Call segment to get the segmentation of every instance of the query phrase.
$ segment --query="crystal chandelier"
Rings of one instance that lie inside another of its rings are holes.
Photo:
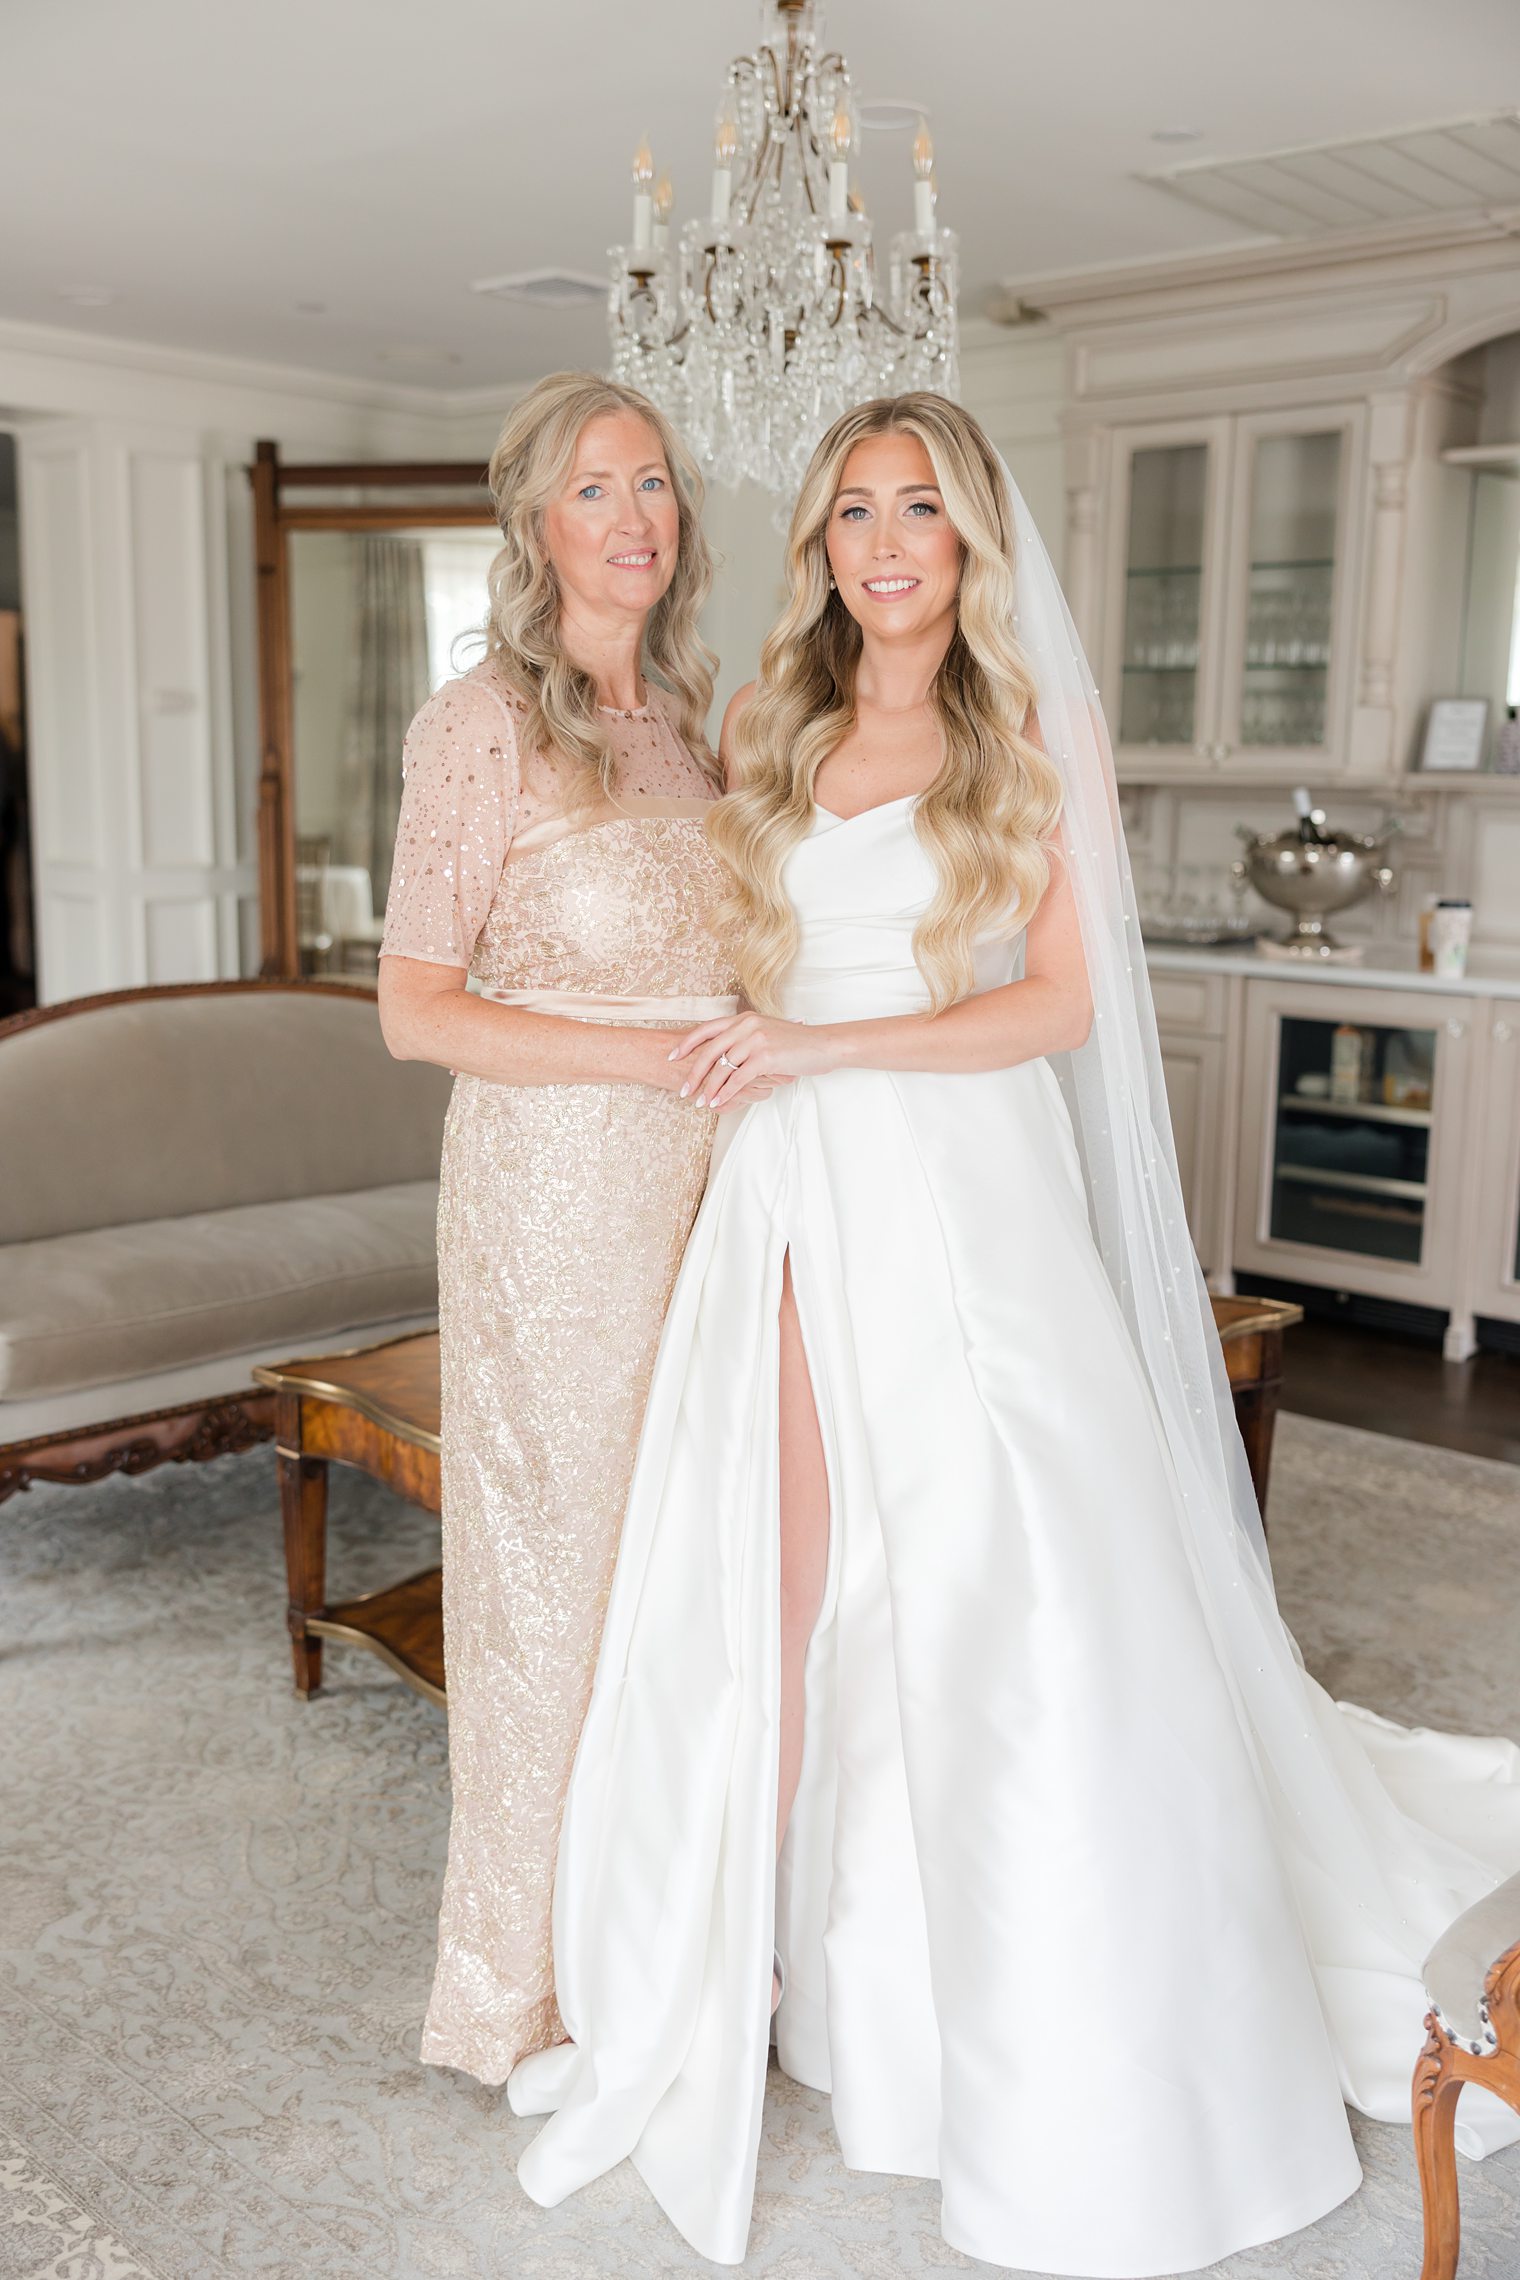
[[[848,64],[837,50],[822,52],[817,0],[762,0],[761,44],[731,63],[718,113],[709,210],[672,236],[670,180],[656,181],[647,142],[635,154],[633,243],[614,249],[609,312],[613,375],[643,391],[667,413],[717,479],[731,486],[748,477],[787,499],[795,492],[814,445],[835,417],[861,400],[915,388],[958,394],[957,239],[936,223],[932,144],[922,120],[914,145],[914,226],[892,238],[884,290],[863,203],[849,182],[861,126]]]

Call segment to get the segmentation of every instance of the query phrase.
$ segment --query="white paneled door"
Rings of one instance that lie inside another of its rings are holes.
[[[45,1001],[140,984],[230,977],[239,972],[238,905],[256,891],[246,824],[237,814],[228,675],[227,549],[223,460],[198,431],[95,421],[38,422],[20,430],[21,514],[40,992]]]

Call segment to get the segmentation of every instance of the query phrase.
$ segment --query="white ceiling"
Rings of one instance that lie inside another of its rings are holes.
[[[678,221],[705,191],[713,113],[727,58],[754,36],[749,0],[227,0],[1,0],[0,317],[432,388],[489,388],[563,364],[605,361],[600,312],[520,309],[471,294],[470,281],[522,268],[603,269],[607,245],[626,234],[628,158],[641,130],[676,180]],[[1511,0],[917,0],[834,0],[828,29],[849,56],[862,95],[920,100],[934,118],[943,220],[961,232],[967,309],[997,281],[1239,242],[1240,227],[1134,179],[1174,157],[1232,156],[1490,110],[1520,101],[1520,5]],[[910,203],[906,137],[868,136],[863,182],[879,235],[904,224]],[[1158,144],[1155,129],[1201,127],[1186,147]],[[98,289],[113,297],[95,308],[68,297]]]

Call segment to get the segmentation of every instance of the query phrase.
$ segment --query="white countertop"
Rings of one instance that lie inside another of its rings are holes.
[[[1449,980],[1418,969],[1415,947],[1398,941],[1367,943],[1359,961],[1279,959],[1245,947],[1196,948],[1146,943],[1147,964],[1152,971],[1236,974],[1277,981],[1310,982],[1353,988],[1397,988],[1457,996],[1520,999],[1520,960],[1512,964],[1489,953],[1475,956],[1463,980]]]

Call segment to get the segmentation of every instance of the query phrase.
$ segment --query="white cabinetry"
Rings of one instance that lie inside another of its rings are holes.
[[[1235,1268],[1450,1311],[1447,1358],[1466,1359],[1474,1349],[1464,1264],[1471,1240],[1465,1202],[1471,1183],[1468,1105],[1477,1008],[1473,999],[1419,989],[1334,991],[1327,983],[1251,981],[1246,988],[1241,1169],[1234,1244]],[[1331,1070],[1359,1056],[1361,1069],[1349,1086],[1334,1081]]]
[[[1501,1001],[1478,1011],[1482,1019],[1483,1071],[1473,1135],[1477,1159],[1473,1188],[1475,1208],[1472,1246],[1471,1312],[1499,1320],[1520,1322],[1520,1001]]]
[[[1095,666],[1127,779],[1203,790],[1285,782],[1388,788],[1413,765],[1431,698],[1459,693],[1470,472],[1447,455],[1516,438],[1507,380],[1486,372],[1487,345],[1520,331],[1520,275],[1511,218],[1478,212],[1131,265],[1007,283],[1020,323],[1036,310],[1067,351],[1065,577],[1072,613]],[[1156,571],[1165,602],[1141,595]]]
[[[1232,1038],[1238,1042],[1240,981],[1222,975],[1158,973],[1151,975],[1162,1061],[1188,1227],[1202,1267],[1214,1287],[1228,1293],[1236,1161],[1238,1154],[1238,1087],[1234,1081]]]
[[[1358,404],[1340,403],[1279,412],[1132,424],[1107,431],[1107,558],[1098,641],[1121,775],[1153,782],[1245,773],[1254,779],[1325,777],[1344,766],[1352,733],[1356,529],[1365,474],[1365,420]]]

